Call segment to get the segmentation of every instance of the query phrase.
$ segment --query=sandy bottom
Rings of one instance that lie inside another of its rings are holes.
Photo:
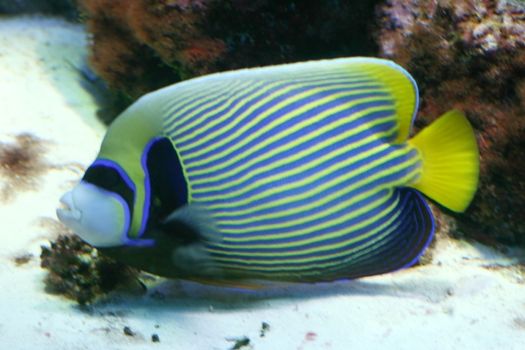
[[[152,282],[146,295],[116,294],[85,311],[69,300],[44,293],[43,279],[46,273],[39,265],[40,246],[63,231],[54,214],[60,195],[75,183],[97,152],[104,128],[94,117],[97,108],[90,93],[84,89],[85,81],[79,72],[86,53],[86,38],[82,28],[54,19],[26,18],[0,18],[0,146],[5,149],[31,151],[15,176],[0,163],[0,217],[2,223],[0,253],[0,340],[3,349],[228,349],[236,348],[235,340],[249,337],[249,344],[240,349],[525,349],[525,277],[517,262],[525,260],[523,252],[510,250],[504,255],[481,245],[449,240],[438,241],[432,264],[397,273],[354,281],[314,285],[276,286],[256,292],[204,286],[188,282],[160,280]],[[134,335],[125,335],[124,327],[129,327]],[[159,342],[151,341],[154,334],[158,336]]]

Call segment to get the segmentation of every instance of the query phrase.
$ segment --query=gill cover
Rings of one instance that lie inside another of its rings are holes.
[[[104,189],[84,181],[82,181],[71,191],[66,193],[60,200],[64,207],[57,209],[57,215],[60,220],[82,238],[86,242],[96,247],[112,247],[121,245],[129,227],[129,210],[123,198],[117,194]]]
[[[103,140],[97,159],[94,164],[107,164],[111,163],[110,167],[121,169],[120,173],[125,175],[128,184],[133,190],[133,198],[130,209],[131,214],[129,228],[126,234],[127,243],[138,245],[151,244],[141,239],[146,229],[150,207],[151,194],[149,187],[150,183],[146,169],[146,158],[147,150],[153,140],[162,134],[162,117],[165,112],[161,109],[165,104],[158,101],[157,95],[147,94],[139,99],[120,115],[111,125]],[[161,96],[161,98],[169,98],[169,96]]]

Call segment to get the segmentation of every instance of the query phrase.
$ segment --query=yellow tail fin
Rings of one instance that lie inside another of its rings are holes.
[[[421,178],[411,186],[446,207],[457,212],[463,212],[469,205],[477,189],[479,172],[479,153],[473,129],[463,113],[457,110],[450,110],[415,136],[408,142],[418,149],[422,157],[423,166]]]

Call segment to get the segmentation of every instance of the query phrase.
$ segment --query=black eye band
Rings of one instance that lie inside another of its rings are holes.
[[[132,188],[116,169],[110,164],[102,163],[104,164],[96,163],[89,167],[84,175],[82,180],[117,194],[121,196],[127,204],[131,214],[132,212],[134,197],[134,192]]]

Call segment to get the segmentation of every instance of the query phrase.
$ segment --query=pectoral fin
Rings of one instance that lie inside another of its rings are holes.
[[[172,212],[160,225],[159,230],[164,234],[170,237],[176,243],[171,254],[171,258],[174,265],[180,272],[188,276],[194,276],[215,278],[220,275],[220,270],[212,258],[207,248],[209,243],[221,241],[222,237],[216,228],[210,216],[202,209],[194,205],[186,205]]]
[[[189,204],[181,207],[175,210],[162,221],[161,229],[165,231],[177,234],[177,231],[182,231],[186,230],[190,240],[202,240],[216,243],[222,241],[222,237],[210,215],[203,209],[196,205]]]

